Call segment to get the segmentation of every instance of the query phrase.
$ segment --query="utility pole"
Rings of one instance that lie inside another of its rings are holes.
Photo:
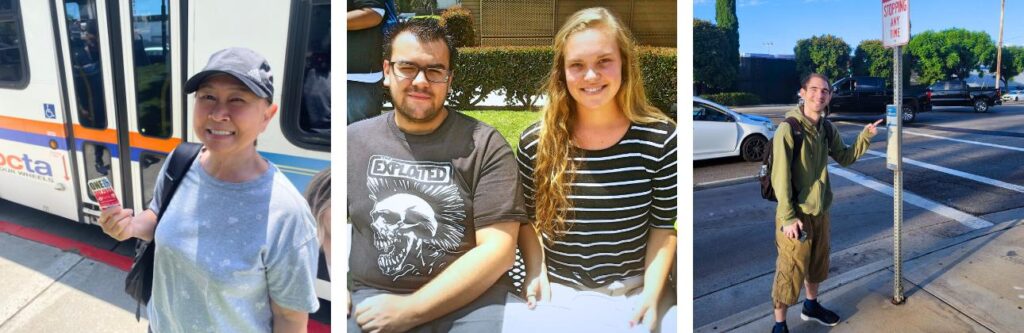
[[[997,53],[997,67],[995,79],[995,87],[998,95],[1000,91],[1001,62],[1001,55],[1003,40],[1003,26],[1005,6],[1005,0],[1002,0],[1001,2],[1000,25],[998,46]]]

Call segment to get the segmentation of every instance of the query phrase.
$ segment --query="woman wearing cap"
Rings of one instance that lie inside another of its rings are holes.
[[[527,128],[520,140],[518,156],[527,208],[533,223],[520,228],[519,245],[524,257],[527,274],[523,290],[528,302],[509,305],[527,307],[533,311],[511,311],[506,313],[524,314],[524,318],[506,318],[506,332],[561,330],[615,332],[655,329],[668,312],[674,321],[674,292],[666,286],[668,273],[674,260],[676,236],[672,226],[676,216],[676,128],[675,123],[647,101],[635,47],[625,27],[605,8],[590,8],[574,13],[554,37],[555,58],[545,87],[549,103],[543,107],[542,121]],[[675,331],[675,322],[669,322],[661,326],[664,331]]]
[[[105,232],[119,241],[133,237],[148,241],[156,239],[152,295],[147,307],[150,327],[155,332],[305,332],[309,313],[317,310],[318,302],[313,289],[318,248],[314,218],[302,196],[276,167],[256,152],[256,141],[279,109],[272,101],[273,89],[270,67],[263,57],[248,49],[232,48],[213,53],[205,69],[186,81],[185,93],[195,92],[193,127],[195,135],[204,146],[181,182],[167,207],[160,207],[160,193],[166,177],[158,179],[149,209],[136,215],[129,209],[114,208],[103,211],[99,221]],[[166,210],[157,224],[157,213]]]

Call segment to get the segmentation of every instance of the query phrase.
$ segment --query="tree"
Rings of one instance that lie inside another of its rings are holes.
[[[1012,80],[1016,76],[1024,72],[1024,47],[1020,46],[1005,46],[1002,51],[1002,64],[1001,77],[1008,82]],[[991,73],[995,73],[996,63],[996,50],[993,50],[993,54],[990,58],[989,68]]]
[[[984,32],[974,32],[959,28],[953,28],[938,32],[926,31],[912,37],[907,49],[916,58],[914,69],[918,74],[920,83],[930,84],[936,81],[946,79],[953,75],[962,79],[967,78],[972,71],[981,69],[981,65],[990,63],[995,55],[995,47],[990,36]]]
[[[740,57],[739,50],[738,19],[736,12],[736,0],[716,0],[716,22],[718,27],[726,32],[728,39],[728,52],[724,54],[727,62],[734,72],[738,73]],[[725,88],[731,88],[735,85],[735,81],[730,81]]]
[[[1024,47],[1018,46],[1007,48],[1012,51],[1013,56],[1013,60],[1012,62],[1015,69],[1016,73],[1024,73]],[[1013,79],[1013,76],[1008,76],[1008,81]]]
[[[794,50],[796,64],[796,68],[800,76],[803,77],[811,73],[818,73],[826,75],[831,79],[836,79],[847,75],[849,67],[851,47],[840,38],[832,35],[824,35],[822,36],[812,36],[811,38],[798,40],[797,44]]]
[[[894,62],[893,49],[884,47],[881,40],[863,40],[855,50],[851,65],[853,70],[853,74],[859,76],[867,76],[882,77],[886,79],[887,84],[892,85]],[[908,52],[903,52],[902,72],[902,80],[905,84],[909,84],[912,64],[912,59]]]
[[[717,92],[731,89],[736,79],[738,71],[728,60],[731,50],[727,31],[707,21],[694,19],[693,25],[694,47],[694,82],[700,93],[705,93],[709,90]]]

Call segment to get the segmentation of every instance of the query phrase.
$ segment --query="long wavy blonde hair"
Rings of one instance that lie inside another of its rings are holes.
[[[534,227],[550,240],[560,238],[562,233],[569,228],[566,221],[571,219],[570,183],[574,181],[577,164],[570,159],[576,147],[573,137],[573,125],[576,118],[576,103],[567,89],[565,71],[565,49],[569,36],[591,28],[599,29],[614,35],[622,60],[622,83],[615,97],[615,101],[625,116],[633,123],[646,124],[657,122],[673,122],[670,118],[649,103],[643,84],[635,42],[626,27],[606,8],[596,7],[581,10],[571,15],[554,37],[554,57],[551,69],[543,89],[549,101],[543,108],[533,175],[535,188],[535,216]]]

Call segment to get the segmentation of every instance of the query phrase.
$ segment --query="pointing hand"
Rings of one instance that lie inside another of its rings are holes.
[[[871,136],[875,136],[877,133],[877,126],[885,120],[881,119],[871,124],[866,125],[865,128]]]

